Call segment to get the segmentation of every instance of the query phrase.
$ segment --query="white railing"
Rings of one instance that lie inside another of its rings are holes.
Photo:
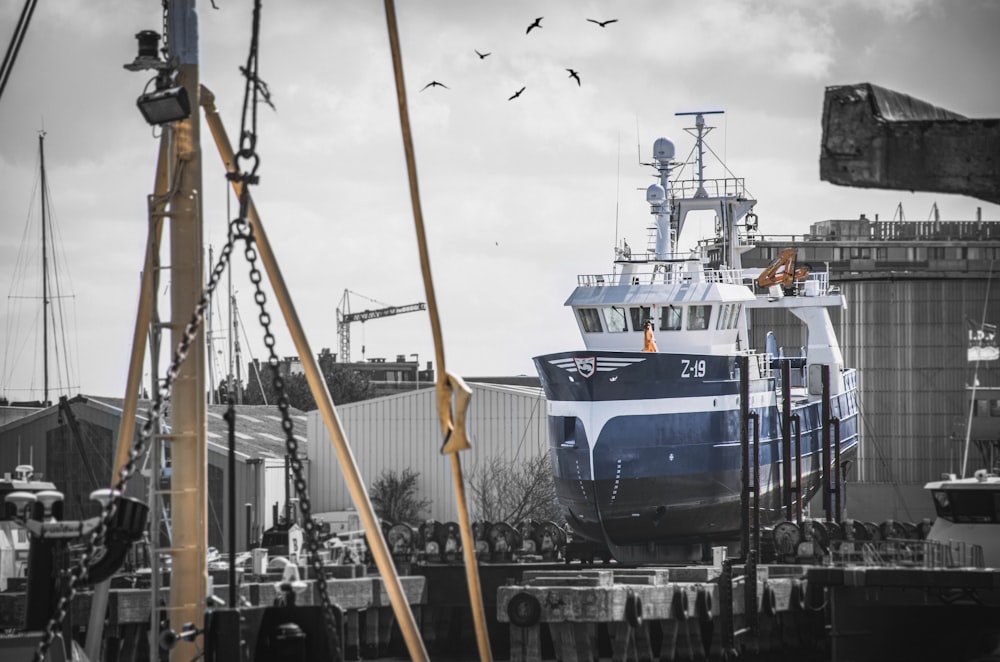
[[[753,379],[757,378],[768,379],[772,377],[772,369],[773,355],[769,353],[759,353],[753,350],[748,350],[746,354],[748,361],[749,378]]]
[[[671,271],[656,265],[651,268],[639,269],[622,274],[584,274],[578,275],[578,285],[585,287],[598,287],[614,285],[640,285],[661,284],[668,285],[694,282],[743,284],[741,271],[734,269],[721,269],[685,271]]]

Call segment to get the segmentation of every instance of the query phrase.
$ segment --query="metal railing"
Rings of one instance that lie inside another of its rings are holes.
[[[739,284],[743,284],[742,271],[733,269],[718,269],[687,271],[673,271],[665,269],[662,265],[651,264],[649,268],[634,271],[626,275],[626,282],[622,282],[623,274],[584,274],[578,275],[578,285],[586,287],[599,287],[623,284],[627,285],[670,284],[697,282]]]
[[[937,568],[985,567],[983,551],[981,545],[957,541],[913,540],[909,539],[888,539],[877,541],[832,541],[831,546],[832,563],[839,566],[896,567]]]

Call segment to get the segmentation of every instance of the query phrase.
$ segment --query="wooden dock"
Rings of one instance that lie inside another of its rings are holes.
[[[725,559],[720,566],[625,567],[617,564],[509,563],[480,565],[494,659],[514,662],[671,661],[784,660],[799,662],[865,662],[932,659],[969,660],[995,653],[1000,640],[1000,570],[975,568],[883,567],[792,564],[755,565]],[[411,574],[399,578],[433,659],[470,660],[478,657],[462,564],[414,564]],[[340,644],[344,660],[405,659],[407,655],[381,577],[366,575],[363,565],[330,570],[340,576],[326,580],[328,594],[341,610]],[[151,660],[147,640],[152,597],[148,588],[120,586],[111,590],[108,606],[104,661]],[[238,589],[243,605],[270,607],[280,593],[278,577],[247,578]],[[24,592],[0,592],[0,628],[17,628],[23,620]],[[75,600],[65,626],[80,641],[89,612],[91,594],[83,592]],[[306,579],[306,589],[296,597],[296,605],[318,605],[315,583]],[[226,601],[229,586],[216,585],[214,595]]]

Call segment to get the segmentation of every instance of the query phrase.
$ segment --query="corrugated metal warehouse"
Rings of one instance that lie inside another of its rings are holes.
[[[122,399],[78,396],[67,401],[68,410],[57,404],[34,412],[0,426],[0,472],[12,472],[17,464],[30,464],[65,495],[64,519],[80,519],[97,514],[97,506],[89,502],[89,495],[95,488],[108,486],[122,412]],[[273,524],[274,504],[285,504],[285,443],[277,407],[238,405],[235,430],[236,444],[237,543],[239,551],[247,549],[248,527],[245,504],[251,504],[252,518],[249,529],[252,538]],[[227,407],[223,405],[208,405],[208,522],[209,544],[226,552],[227,511],[225,507],[228,429],[223,417]],[[147,502],[149,488],[147,471],[144,476],[137,476],[126,484],[126,494]],[[308,454],[305,433],[306,416],[298,410],[290,409],[300,453]],[[136,424],[137,434],[147,420],[143,414],[149,406],[140,403]],[[76,423],[77,435],[70,423],[70,414]],[[164,445],[168,456],[170,447],[167,440]]]
[[[443,441],[438,415],[435,389],[425,389],[337,406],[337,412],[363,481],[368,488],[384,470],[401,471],[408,468],[419,473],[419,496],[430,500],[428,518],[444,522],[456,520],[457,514],[450,457],[439,452]],[[512,461],[548,452],[545,396],[540,388],[479,383],[469,383],[473,393],[468,415],[468,427],[472,448],[461,453],[463,472],[467,478],[492,457]],[[353,503],[322,417],[318,411],[307,413],[310,444],[310,493],[314,512],[353,510]],[[467,494],[471,519],[476,520],[472,496]]]

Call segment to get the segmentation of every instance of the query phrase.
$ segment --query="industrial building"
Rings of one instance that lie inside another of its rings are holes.
[[[814,222],[806,235],[757,237],[754,248],[742,257],[745,268],[766,267],[785,247],[797,248],[796,265],[808,264],[813,270],[830,270],[831,282],[840,288],[847,301],[846,309],[831,312],[846,364],[859,370],[862,420],[862,445],[855,465],[847,475],[848,515],[878,521],[889,519],[916,521],[934,515],[922,485],[949,472],[962,474],[969,429],[968,475],[992,461],[980,449],[995,448],[998,426],[984,425],[982,417],[1000,417],[993,390],[975,397],[983,403],[973,406],[972,385],[1000,387],[1000,362],[993,351],[976,351],[976,347],[996,348],[996,326],[1000,319],[1000,221],[879,221],[862,216],[858,219]],[[796,355],[805,343],[804,326],[776,311],[758,310],[751,321],[754,341],[760,343],[771,329],[787,355]],[[969,427],[969,417],[979,414],[979,424]]]
[[[50,480],[64,495],[64,519],[78,519],[97,515],[98,507],[88,499],[92,490],[109,486],[122,411],[122,400],[81,395],[52,406],[27,412],[23,407],[12,413],[27,414],[0,425],[0,474],[13,471],[19,465],[33,465],[36,479]],[[235,523],[239,550],[247,549],[251,540],[259,539],[261,531],[273,525],[275,512],[283,508],[288,496],[286,484],[285,439],[277,407],[238,405],[235,425],[237,518]],[[227,409],[226,405],[207,405],[208,461],[208,502],[207,519],[209,544],[225,552],[228,526],[224,497],[227,493],[228,426],[223,417]],[[148,502],[151,477],[157,474],[150,468],[147,454],[138,468],[140,474],[126,484],[126,495]],[[302,411],[290,409],[300,453],[307,456],[306,417]],[[162,490],[169,489],[169,440],[164,442],[165,461],[160,473]],[[146,421],[147,402],[140,402],[136,423],[137,435]],[[169,511],[169,495],[164,495],[165,508]]]

